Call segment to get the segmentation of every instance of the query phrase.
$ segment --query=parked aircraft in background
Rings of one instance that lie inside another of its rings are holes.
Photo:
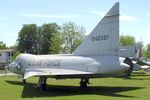
[[[122,76],[126,76],[131,74],[134,65],[131,60],[127,57],[126,58],[122,57],[119,57],[119,2],[117,2],[103,18],[97,25],[94,29],[81,44],[72,54],[68,54],[46,55],[42,55],[24,54],[20,54],[8,67],[8,69],[12,72],[17,73],[23,75],[23,79],[26,79],[30,77],[35,76],[39,77],[39,82],[38,80],[37,86],[43,90],[45,89],[45,84],[48,77],[59,78],[59,79],[64,78],[79,78],[81,79],[80,84],[81,87],[86,87],[89,82],[89,78],[93,78]]]
[[[150,65],[150,61],[145,61],[147,65]]]
[[[128,45],[124,46],[119,46],[119,56],[122,57],[129,57],[132,58],[130,57],[135,58],[137,57],[137,49],[135,45]]]
[[[149,72],[150,70],[150,62],[145,61],[141,60],[140,63],[142,64],[141,69],[144,69],[145,72]]]
[[[133,71],[137,71],[141,69],[145,69],[143,70],[148,71],[150,68],[150,63],[149,63],[145,61],[143,61],[141,50],[141,48],[137,48],[137,47],[133,45],[128,45],[130,46],[120,46],[119,49],[120,47],[119,52],[119,56],[122,57],[128,57],[132,60],[132,64],[133,62],[135,66],[133,66]]]

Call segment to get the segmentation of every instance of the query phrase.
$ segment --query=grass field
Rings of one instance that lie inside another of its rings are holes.
[[[0,74],[1,74],[5,73],[5,70],[0,70]],[[11,73],[8,71],[7,69],[7,73]]]
[[[27,80],[28,84],[23,84],[20,79],[17,79],[17,76],[0,77],[0,100],[48,100],[116,100],[149,100],[150,96],[150,74],[145,74],[141,73],[139,74],[135,74],[130,77],[126,78],[103,78],[91,79],[90,82],[91,82],[90,86],[86,89],[81,89],[79,86],[79,79],[58,80],[57,80],[49,78],[47,82],[48,83],[47,90],[48,91],[43,92],[38,90],[33,87],[33,85],[37,82],[38,78],[34,77]]]
[[[5,73],[5,70],[0,70],[0,73]]]

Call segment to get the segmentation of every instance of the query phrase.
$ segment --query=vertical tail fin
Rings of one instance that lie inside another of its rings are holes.
[[[73,53],[75,55],[99,55],[103,54],[114,55],[118,55],[119,45],[119,2],[117,2],[109,11],[97,25],[94,29],[81,44]]]
[[[137,49],[134,56],[133,55],[132,60],[134,60],[140,62],[142,61],[142,55],[141,48],[137,48]]]

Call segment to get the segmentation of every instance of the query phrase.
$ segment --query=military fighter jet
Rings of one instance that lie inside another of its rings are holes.
[[[48,77],[57,78],[61,79],[62,78],[79,78],[81,79],[80,84],[81,87],[87,87],[90,78],[112,77],[119,76],[123,76],[130,75],[132,71],[134,65],[131,60],[127,57],[126,58],[122,57],[119,57],[119,2],[117,2],[108,12],[97,25],[76,50],[71,54],[67,54],[45,55],[22,54],[18,55],[14,61],[8,66],[8,69],[12,72],[23,75],[23,79],[26,79],[34,76],[39,77],[39,80],[36,86],[42,90],[46,89],[45,88],[46,81]]]

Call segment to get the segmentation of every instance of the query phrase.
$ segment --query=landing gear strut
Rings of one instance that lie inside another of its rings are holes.
[[[89,78],[81,78],[80,85],[81,88],[87,88],[87,84],[89,84]]]
[[[24,79],[22,80],[24,84],[26,83],[26,79]]]
[[[46,86],[47,84],[46,83],[47,77],[42,77],[44,76],[40,77],[38,82],[37,85],[37,89],[38,87],[41,91],[45,91],[46,90]]]

